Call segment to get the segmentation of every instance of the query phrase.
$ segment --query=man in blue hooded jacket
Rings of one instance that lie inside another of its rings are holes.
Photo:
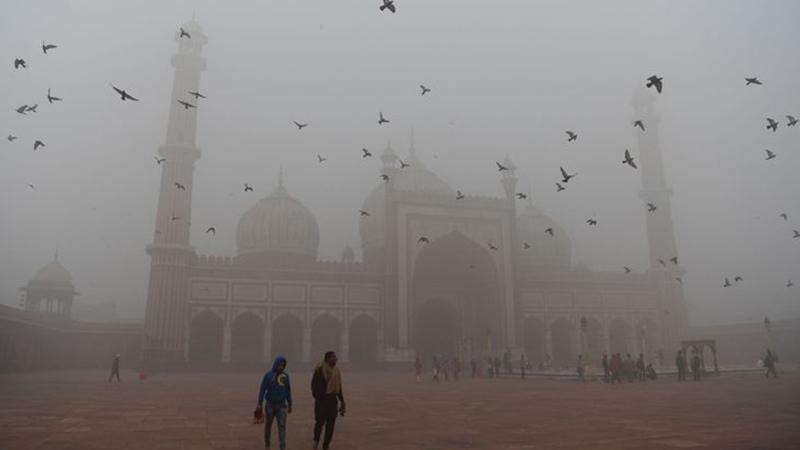
[[[287,414],[292,413],[292,399],[289,375],[286,371],[287,360],[282,355],[275,358],[271,371],[266,373],[262,379],[259,391],[256,410],[257,412],[262,408],[262,404],[266,403],[265,408],[266,415],[264,436],[266,449],[270,448],[271,427],[274,420],[277,421],[280,449],[285,450],[286,446],[286,424]]]

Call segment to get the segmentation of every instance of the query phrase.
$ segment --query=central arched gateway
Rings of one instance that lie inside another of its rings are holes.
[[[476,355],[500,352],[504,347],[502,328],[503,307],[497,273],[492,257],[485,248],[458,232],[452,232],[426,245],[416,259],[412,282],[412,320],[410,325],[412,336],[412,344],[421,357],[427,358],[436,352],[448,357]]]

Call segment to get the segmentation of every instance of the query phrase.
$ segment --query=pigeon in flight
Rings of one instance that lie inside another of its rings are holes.
[[[531,247],[531,245],[526,242],[523,242],[523,249],[530,249]]]
[[[770,160],[775,158],[777,156],[771,150],[767,149],[765,151],[767,156],[766,156],[765,160]]]
[[[383,116],[382,112],[379,112],[379,119],[378,123],[381,124],[386,123],[390,123],[390,121]]]
[[[61,101],[64,99],[57,97],[51,95],[51,90],[49,87],[48,90],[47,96],[48,102],[52,104],[55,101]]]
[[[34,104],[33,106],[28,106],[26,107],[26,111],[35,112],[33,113],[37,112],[38,104]]]
[[[753,77],[751,78],[745,77],[746,85],[746,86],[749,85],[753,84],[758,85],[762,85],[762,83],[757,77]]]
[[[682,285],[683,283],[682,277],[675,277],[675,279],[678,283]]]
[[[578,135],[572,131],[567,130],[567,131],[564,132],[568,135],[568,142],[576,141]]]
[[[670,258],[670,262],[671,262],[676,265],[678,264],[678,260],[677,256]]]
[[[595,219],[591,218],[586,221],[586,223],[590,226],[596,226],[598,222]]]
[[[15,110],[15,111],[20,114],[25,115],[28,107],[28,105],[23,105],[19,107]]]
[[[399,159],[399,161],[401,165],[401,169],[402,169],[406,168],[410,166],[410,164],[406,163],[401,159]]]
[[[421,91],[421,95],[423,95],[423,96],[427,93],[431,91],[432,90],[428,88],[423,85],[420,85]]]
[[[362,148],[362,158],[365,158],[373,156],[371,152],[365,148]]]
[[[633,168],[636,169],[638,168],[634,161],[634,159],[632,158],[628,149],[626,149],[625,152],[625,158],[622,162],[622,164],[627,164]]]
[[[732,286],[729,279],[726,277],[725,276],[723,287],[728,287]]]
[[[778,122],[773,119],[768,117],[766,119],[768,123],[767,127],[765,128],[770,129],[772,129],[774,133],[777,130]]]
[[[743,281],[743,278],[740,276],[735,276],[734,278],[734,282],[739,282]]]
[[[297,126],[298,130],[302,130],[304,127],[308,126],[308,123],[298,123],[297,121],[293,121],[293,123]]]
[[[417,242],[420,243],[425,243],[425,244],[429,243],[429,239],[425,236],[420,236]]]
[[[788,121],[787,126],[794,126],[798,123],[798,119],[791,115],[786,115],[786,117]]]
[[[563,177],[562,182],[567,183],[569,182],[569,180],[577,175],[577,173],[572,174],[568,174],[563,167],[560,167],[560,169],[562,176]]]
[[[29,183],[28,182],[27,187],[33,190],[37,190],[37,189],[34,184]]]
[[[549,227],[545,229],[545,233],[550,234],[548,235],[553,236],[553,228],[551,227]]]
[[[154,157],[155,162],[159,165],[165,161],[166,161],[166,158],[160,158],[156,156],[157,157]]]
[[[794,232],[793,238],[800,238],[800,231],[796,230],[793,230],[793,234]]]
[[[247,183],[244,183],[244,192],[253,192],[253,187]]]
[[[121,100],[125,101],[126,100],[139,101],[138,99],[132,96],[125,91],[118,88],[113,85],[110,86],[120,95]]]
[[[16,58],[14,62],[14,68],[17,69],[20,67],[25,68],[27,68],[26,61],[25,63],[24,59]]]
[[[664,267],[666,267],[666,262],[662,259],[658,259],[659,263]]]
[[[17,138],[17,136],[12,135],[8,135],[7,140],[10,142],[14,142]]]
[[[319,163],[322,163],[327,160],[327,158],[323,157],[319,154],[317,154],[317,158]]]
[[[389,175],[385,174],[381,174],[381,178],[384,182],[388,182],[390,178]]]
[[[631,269],[629,267],[625,266],[623,267],[626,274],[631,273]]]
[[[206,96],[197,91],[188,91],[188,94],[192,95],[195,99],[196,100],[198,100],[200,98],[206,99]]]
[[[516,197],[521,200],[523,199],[527,199],[527,195],[523,193],[516,193]]]
[[[655,87],[659,95],[662,91],[663,85],[663,77],[659,77],[655,75],[651,75],[647,80],[648,82],[646,85],[647,88],[651,87]]]
[[[40,140],[35,140],[33,148],[35,152],[37,150],[41,147],[45,147],[46,145]]]
[[[181,217],[173,215],[171,217],[171,221],[173,221],[180,220],[181,218]]]
[[[181,26],[180,31],[179,39],[185,37],[191,39],[191,37],[189,33],[187,33]]]
[[[787,213],[782,213],[778,215],[783,218],[784,221],[787,221],[788,220],[788,216]]]
[[[496,251],[499,249],[496,246],[491,243],[488,243],[488,248],[492,250]]]
[[[185,190],[185,186],[178,182],[175,182],[174,184],[177,189],[180,190]]]
[[[656,211],[657,208],[656,205],[650,202],[647,203],[647,208],[648,212],[652,212]]]
[[[367,211],[363,210],[359,210],[360,216],[363,217],[370,216],[370,215]]]
[[[461,191],[459,190],[457,190],[456,195],[456,199],[459,200],[464,198],[465,197]]]
[[[645,131],[645,127],[642,121],[643,120],[637,120],[633,122],[633,126],[635,127],[639,127],[643,132]]]
[[[183,106],[185,110],[188,110],[190,108],[196,108],[196,105],[178,99],[177,102]]]
[[[557,192],[560,192],[565,190],[565,189],[560,183],[556,182],[557,190]]]
[[[393,13],[397,12],[396,11],[394,4],[394,0],[383,0],[383,4],[379,7],[380,11],[383,11],[387,9]]]
[[[57,45],[51,44],[45,44],[44,40],[42,44],[42,49],[44,54],[47,54],[47,51],[53,49],[57,48]]]
[[[503,171],[508,171],[509,169],[505,166],[498,162],[496,162],[497,168],[498,166],[498,171],[502,172]]]
[[[786,287],[789,288],[793,286],[793,284],[792,280],[788,280],[786,284]]]
[[[217,234],[216,233],[216,228],[212,226],[207,229],[205,233],[207,234],[210,233],[213,235]]]

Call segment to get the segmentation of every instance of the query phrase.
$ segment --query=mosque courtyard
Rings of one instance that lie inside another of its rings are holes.
[[[796,449],[800,440],[800,371],[787,371],[777,380],[766,380],[760,373],[725,374],[698,382],[679,383],[663,377],[656,382],[611,385],[595,382],[581,384],[571,380],[501,378],[466,380],[435,383],[428,379],[416,384],[412,374],[344,371],[344,392],[347,403],[347,416],[338,419],[332,449],[651,449],[690,448],[727,449]],[[104,371],[52,371],[33,373],[0,375],[0,447],[4,450],[33,449],[111,449],[118,450],[193,449],[261,449],[263,426],[250,424],[261,374],[255,373],[168,373],[139,381],[133,372],[124,372],[121,385],[109,384]],[[310,373],[291,373],[295,405],[288,421],[288,449],[310,449],[313,411],[309,389]],[[275,432],[271,448],[278,448]]]

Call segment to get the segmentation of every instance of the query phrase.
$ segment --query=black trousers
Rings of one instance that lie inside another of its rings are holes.
[[[315,401],[315,414],[314,441],[319,442],[323,426],[325,427],[323,445],[322,449],[328,449],[333,435],[336,420],[338,413],[338,401],[336,395],[325,395],[320,399]]]

